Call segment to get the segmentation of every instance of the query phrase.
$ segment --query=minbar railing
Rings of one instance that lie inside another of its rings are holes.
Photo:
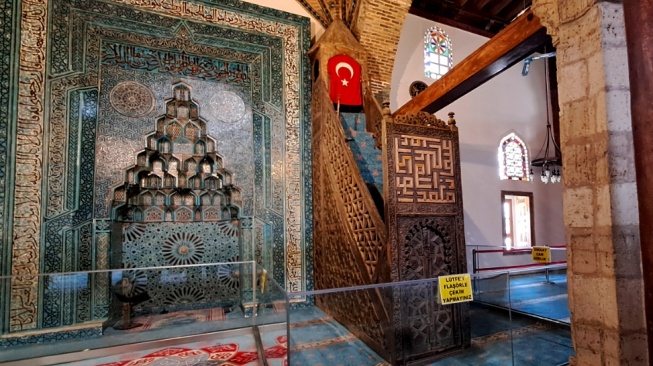
[[[359,170],[353,155],[347,143],[340,119],[331,102],[326,84],[321,77],[314,82],[312,100],[313,142],[313,180],[315,288],[319,290],[372,284],[389,277],[386,228]],[[317,298],[317,305],[345,326],[355,335],[366,342],[372,349],[387,359],[392,359],[388,329],[389,317],[386,299],[377,291],[337,293]]]

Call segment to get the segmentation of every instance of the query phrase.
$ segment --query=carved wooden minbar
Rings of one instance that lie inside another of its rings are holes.
[[[466,273],[458,133],[453,117],[448,124],[427,113],[391,118],[389,108],[382,109],[372,94],[367,73],[366,53],[342,22],[334,21],[310,52],[313,67],[312,121],[315,290],[331,289],[409,280],[431,279],[441,275]],[[466,305],[438,306],[436,286],[432,280],[430,284],[386,287],[352,291],[343,291],[315,296],[316,305],[392,364],[407,364],[424,361],[465,347],[470,341]],[[366,119],[367,133],[372,133],[377,147],[383,149],[385,223],[362,176],[346,138],[340,118],[329,96],[329,77],[326,66],[328,59],[343,52],[361,63],[362,75],[363,112]]]
[[[352,152],[346,140],[340,119],[329,96],[327,62],[329,58],[342,53],[348,54],[360,63],[364,108],[368,117],[375,116],[376,123],[367,123],[368,128],[380,128],[382,114],[380,107],[372,95],[367,76],[367,54],[341,20],[335,20],[309,52],[313,67],[312,120],[313,129],[312,140],[314,224],[314,277],[315,289],[324,289],[350,287],[390,281],[387,251],[386,226],[362,177]],[[393,354],[390,328],[389,297],[375,290],[341,292],[314,297],[317,306],[345,326],[355,335],[383,357],[390,360]]]

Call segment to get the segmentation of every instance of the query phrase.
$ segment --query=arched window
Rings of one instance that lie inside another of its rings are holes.
[[[425,76],[437,80],[453,67],[453,61],[451,45],[451,40],[441,28],[433,26],[426,31],[424,43],[424,52]]]
[[[518,180],[529,181],[529,166],[528,151],[524,142],[512,131],[501,140],[498,150],[498,154],[500,169],[499,173],[501,180]]]

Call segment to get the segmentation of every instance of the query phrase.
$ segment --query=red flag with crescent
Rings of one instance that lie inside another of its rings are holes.
[[[357,106],[362,105],[361,86],[361,67],[359,63],[351,57],[345,54],[340,54],[329,59],[328,64],[328,71],[330,78],[330,98],[335,103],[339,103],[343,105]]]

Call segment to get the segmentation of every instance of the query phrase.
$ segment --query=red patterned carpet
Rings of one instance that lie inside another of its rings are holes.
[[[159,350],[137,359],[100,364],[100,366],[125,366],[148,365],[157,366],[182,365],[187,366],[203,364],[212,364],[224,366],[249,366],[258,365],[259,357],[257,351],[245,350],[240,350],[238,343],[230,343],[195,349],[182,347],[173,347]],[[287,346],[287,339],[285,335],[276,337],[276,345],[265,350],[265,357],[273,364],[287,366],[286,352]]]
[[[140,326],[127,330],[127,332],[131,333],[171,326],[176,326],[194,323],[220,321],[225,320],[225,314],[223,308],[210,308],[212,309],[207,309],[180,311],[173,312],[165,314],[160,314],[138,317],[132,320],[136,323],[140,324]]]

